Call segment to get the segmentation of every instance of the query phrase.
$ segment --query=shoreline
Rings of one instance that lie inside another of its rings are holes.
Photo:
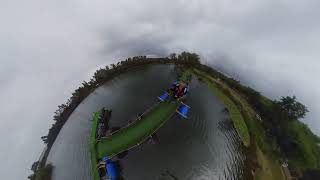
[[[76,89],[71,98],[67,100],[66,104],[63,104],[59,106],[58,105],[59,109],[55,112],[60,112],[61,116],[66,119],[62,123],[51,143],[46,143],[48,142],[48,138],[50,131],[54,126],[53,124],[47,136],[42,136],[41,138],[46,145],[43,150],[41,154],[42,158],[39,157],[39,160],[34,162],[33,164],[38,163],[36,169],[31,169],[34,173],[27,177],[32,180],[36,179],[38,173],[36,172],[42,169],[47,165],[46,162],[50,152],[51,148],[54,144],[55,140],[63,126],[65,124],[69,117],[81,102],[90,94],[97,88],[108,82],[112,80],[118,76],[125,73],[138,70],[152,65],[158,65],[175,64],[175,62],[166,57],[164,58],[147,58],[144,56],[139,56],[135,57],[129,58],[125,60],[118,63],[117,65],[113,64],[110,65],[111,69],[107,65],[104,70],[109,74],[101,79],[97,79],[93,80],[98,84],[89,84],[92,82],[85,82],[84,80],[83,86]],[[75,104],[71,103],[73,96],[78,92],[80,92],[81,96],[77,96],[82,100],[76,100]],[[83,94],[78,90],[88,88],[88,83],[91,89],[90,89]],[[95,78],[97,72],[101,71],[103,69],[98,69],[93,77]],[[125,67],[127,66],[124,62],[129,62],[129,67]],[[60,108],[64,108],[61,110]],[[66,112],[66,114],[62,113]],[[137,63],[134,62],[137,61]]]
[[[256,169],[258,168],[248,164],[251,162],[246,162],[245,166],[246,172],[252,171],[257,173],[253,175],[255,179],[272,179],[286,180],[284,173],[277,162],[267,155],[262,152],[256,142],[255,135],[254,136],[257,127],[251,127],[247,125],[251,121],[257,121],[257,118],[255,118],[256,113],[241,95],[236,92],[230,88],[223,82],[209,75],[204,72],[198,72],[202,70],[194,68],[194,73],[199,77],[203,78],[207,78],[204,83],[211,89],[212,93],[222,101],[225,105],[228,110],[228,112],[231,116],[232,121],[238,135],[242,141],[243,144],[247,150],[246,156],[250,156],[249,159],[253,158],[261,164],[267,164],[263,161],[272,161],[266,165],[265,169],[275,169],[272,171],[281,171],[280,176],[279,172],[275,173],[271,171],[267,173]],[[231,111],[237,114],[235,117],[231,115]],[[217,84],[212,89],[212,83]],[[216,87],[218,83],[221,87]],[[275,177],[273,176],[274,174],[279,174]],[[251,176],[249,173],[245,176]]]
[[[43,136],[42,139],[47,145],[45,150],[43,151],[42,158],[39,158],[37,170],[45,167],[47,158],[54,143],[57,136],[70,115],[85,98],[97,88],[121,74],[122,74],[152,65],[162,65],[171,64],[193,69],[193,73],[199,78],[203,78],[208,87],[216,97],[221,100],[227,109],[237,133],[242,141],[246,152],[247,158],[244,165],[244,174],[247,179],[285,179],[283,169],[279,160],[279,155],[271,148],[274,148],[266,134],[267,130],[263,123],[257,110],[250,99],[251,92],[263,100],[258,101],[265,106],[273,101],[261,95],[257,92],[250,88],[242,85],[237,81],[207,66],[200,63],[197,55],[184,52],[177,57],[173,56],[162,58],[147,58],[144,56],[129,58],[116,64],[112,64],[104,69],[98,69],[94,75],[90,82],[84,82],[82,87],[80,87],[73,93],[71,98],[64,104],[60,106],[54,118],[56,122],[49,131],[48,136]],[[195,71],[199,71],[203,73],[199,77]],[[295,128],[299,130],[300,126]],[[36,175],[38,171],[34,171]]]

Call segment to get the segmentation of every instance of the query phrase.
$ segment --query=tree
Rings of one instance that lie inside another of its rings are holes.
[[[39,161],[37,161],[33,163],[31,167],[31,170],[34,172],[36,172],[39,164]]]
[[[48,144],[48,136],[42,136],[41,138],[42,140],[45,144]]]
[[[182,53],[178,55],[178,60],[183,63],[190,64],[188,65],[193,65],[200,64],[200,60],[199,55],[195,53],[183,52]]]
[[[276,101],[276,104],[280,110],[282,114],[286,120],[297,120],[301,118],[304,118],[307,112],[309,112],[306,106],[301,103],[297,101],[295,96],[291,97],[289,96],[285,96],[287,97],[282,97],[280,101]]]
[[[171,53],[169,56],[170,59],[173,60],[177,59],[176,54],[177,53]]]

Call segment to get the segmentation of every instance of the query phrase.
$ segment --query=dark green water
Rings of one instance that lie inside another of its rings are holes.
[[[241,150],[241,146],[238,138],[228,119],[228,115],[223,110],[224,108],[217,98],[211,94],[206,85],[193,78],[190,88],[190,94],[186,103],[191,106],[190,118],[186,120],[173,116],[156,134],[158,140],[157,143],[146,143],[130,151],[120,162],[122,169],[122,176],[126,179],[130,180],[153,179],[180,179],[184,180],[201,179],[237,179],[241,173],[244,156]],[[52,149],[48,158],[48,162],[52,162],[55,167],[53,174],[53,180],[86,180],[91,179],[90,168],[90,161],[88,143],[91,126],[92,113],[103,106],[113,110],[112,118],[110,122],[112,126],[125,126],[130,119],[134,119],[137,114],[144,111],[156,101],[156,97],[164,91],[176,78],[173,67],[164,65],[145,68],[141,70],[124,74],[94,91],[91,95],[82,102],[71,116],[61,131]]]

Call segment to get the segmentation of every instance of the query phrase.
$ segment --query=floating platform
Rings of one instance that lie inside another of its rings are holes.
[[[102,109],[99,111],[94,113],[93,119],[91,132],[90,139],[90,152],[91,162],[92,176],[94,180],[101,180],[101,176],[104,176],[105,173],[101,173],[101,172],[98,165],[101,159],[97,157],[97,145],[98,141],[96,140],[100,139],[103,135],[103,132],[105,132],[107,125],[108,122],[111,117],[111,111],[109,110]]]
[[[111,111],[103,109],[95,113],[93,119],[90,141],[90,148],[93,180],[101,180],[106,175],[112,180],[116,180],[118,176],[117,168],[111,159],[121,153],[141,144],[154,134],[176,111],[182,118],[187,118],[188,112],[190,108],[189,106],[181,102],[181,101],[185,96],[188,89],[185,89],[184,95],[179,98],[172,97],[172,94],[165,91],[162,95],[158,97],[160,101],[140,116],[134,121],[130,123],[126,126],[110,134],[106,135],[107,122],[108,122],[111,116]]]
[[[143,142],[158,130],[171,116],[175,111],[179,104],[179,102],[175,101],[167,101],[160,103],[148,112],[144,114],[142,118],[133,122],[127,126],[115,132],[109,136],[101,139],[101,140],[97,145],[97,157],[101,158],[105,156],[112,157],[124,151],[128,150],[137,145]]]
[[[138,145],[142,143],[152,135],[174,114],[180,103],[179,101],[167,101],[159,103],[141,117],[126,126],[111,134],[105,137],[102,137],[98,142],[96,134],[98,126],[99,119],[101,116],[101,111],[95,113],[93,122],[90,142],[92,169],[94,180],[99,180],[101,179],[98,166],[99,162],[106,156],[111,158]]]
[[[177,113],[184,118],[188,118],[188,115],[187,117],[190,107],[182,102],[176,110]]]

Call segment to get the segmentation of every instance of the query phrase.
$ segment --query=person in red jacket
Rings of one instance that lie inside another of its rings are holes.
[[[171,87],[171,91],[173,92],[174,98],[178,99],[179,98],[183,96],[187,93],[187,85],[185,83],[181,83],[178,82],[174,83]]]

